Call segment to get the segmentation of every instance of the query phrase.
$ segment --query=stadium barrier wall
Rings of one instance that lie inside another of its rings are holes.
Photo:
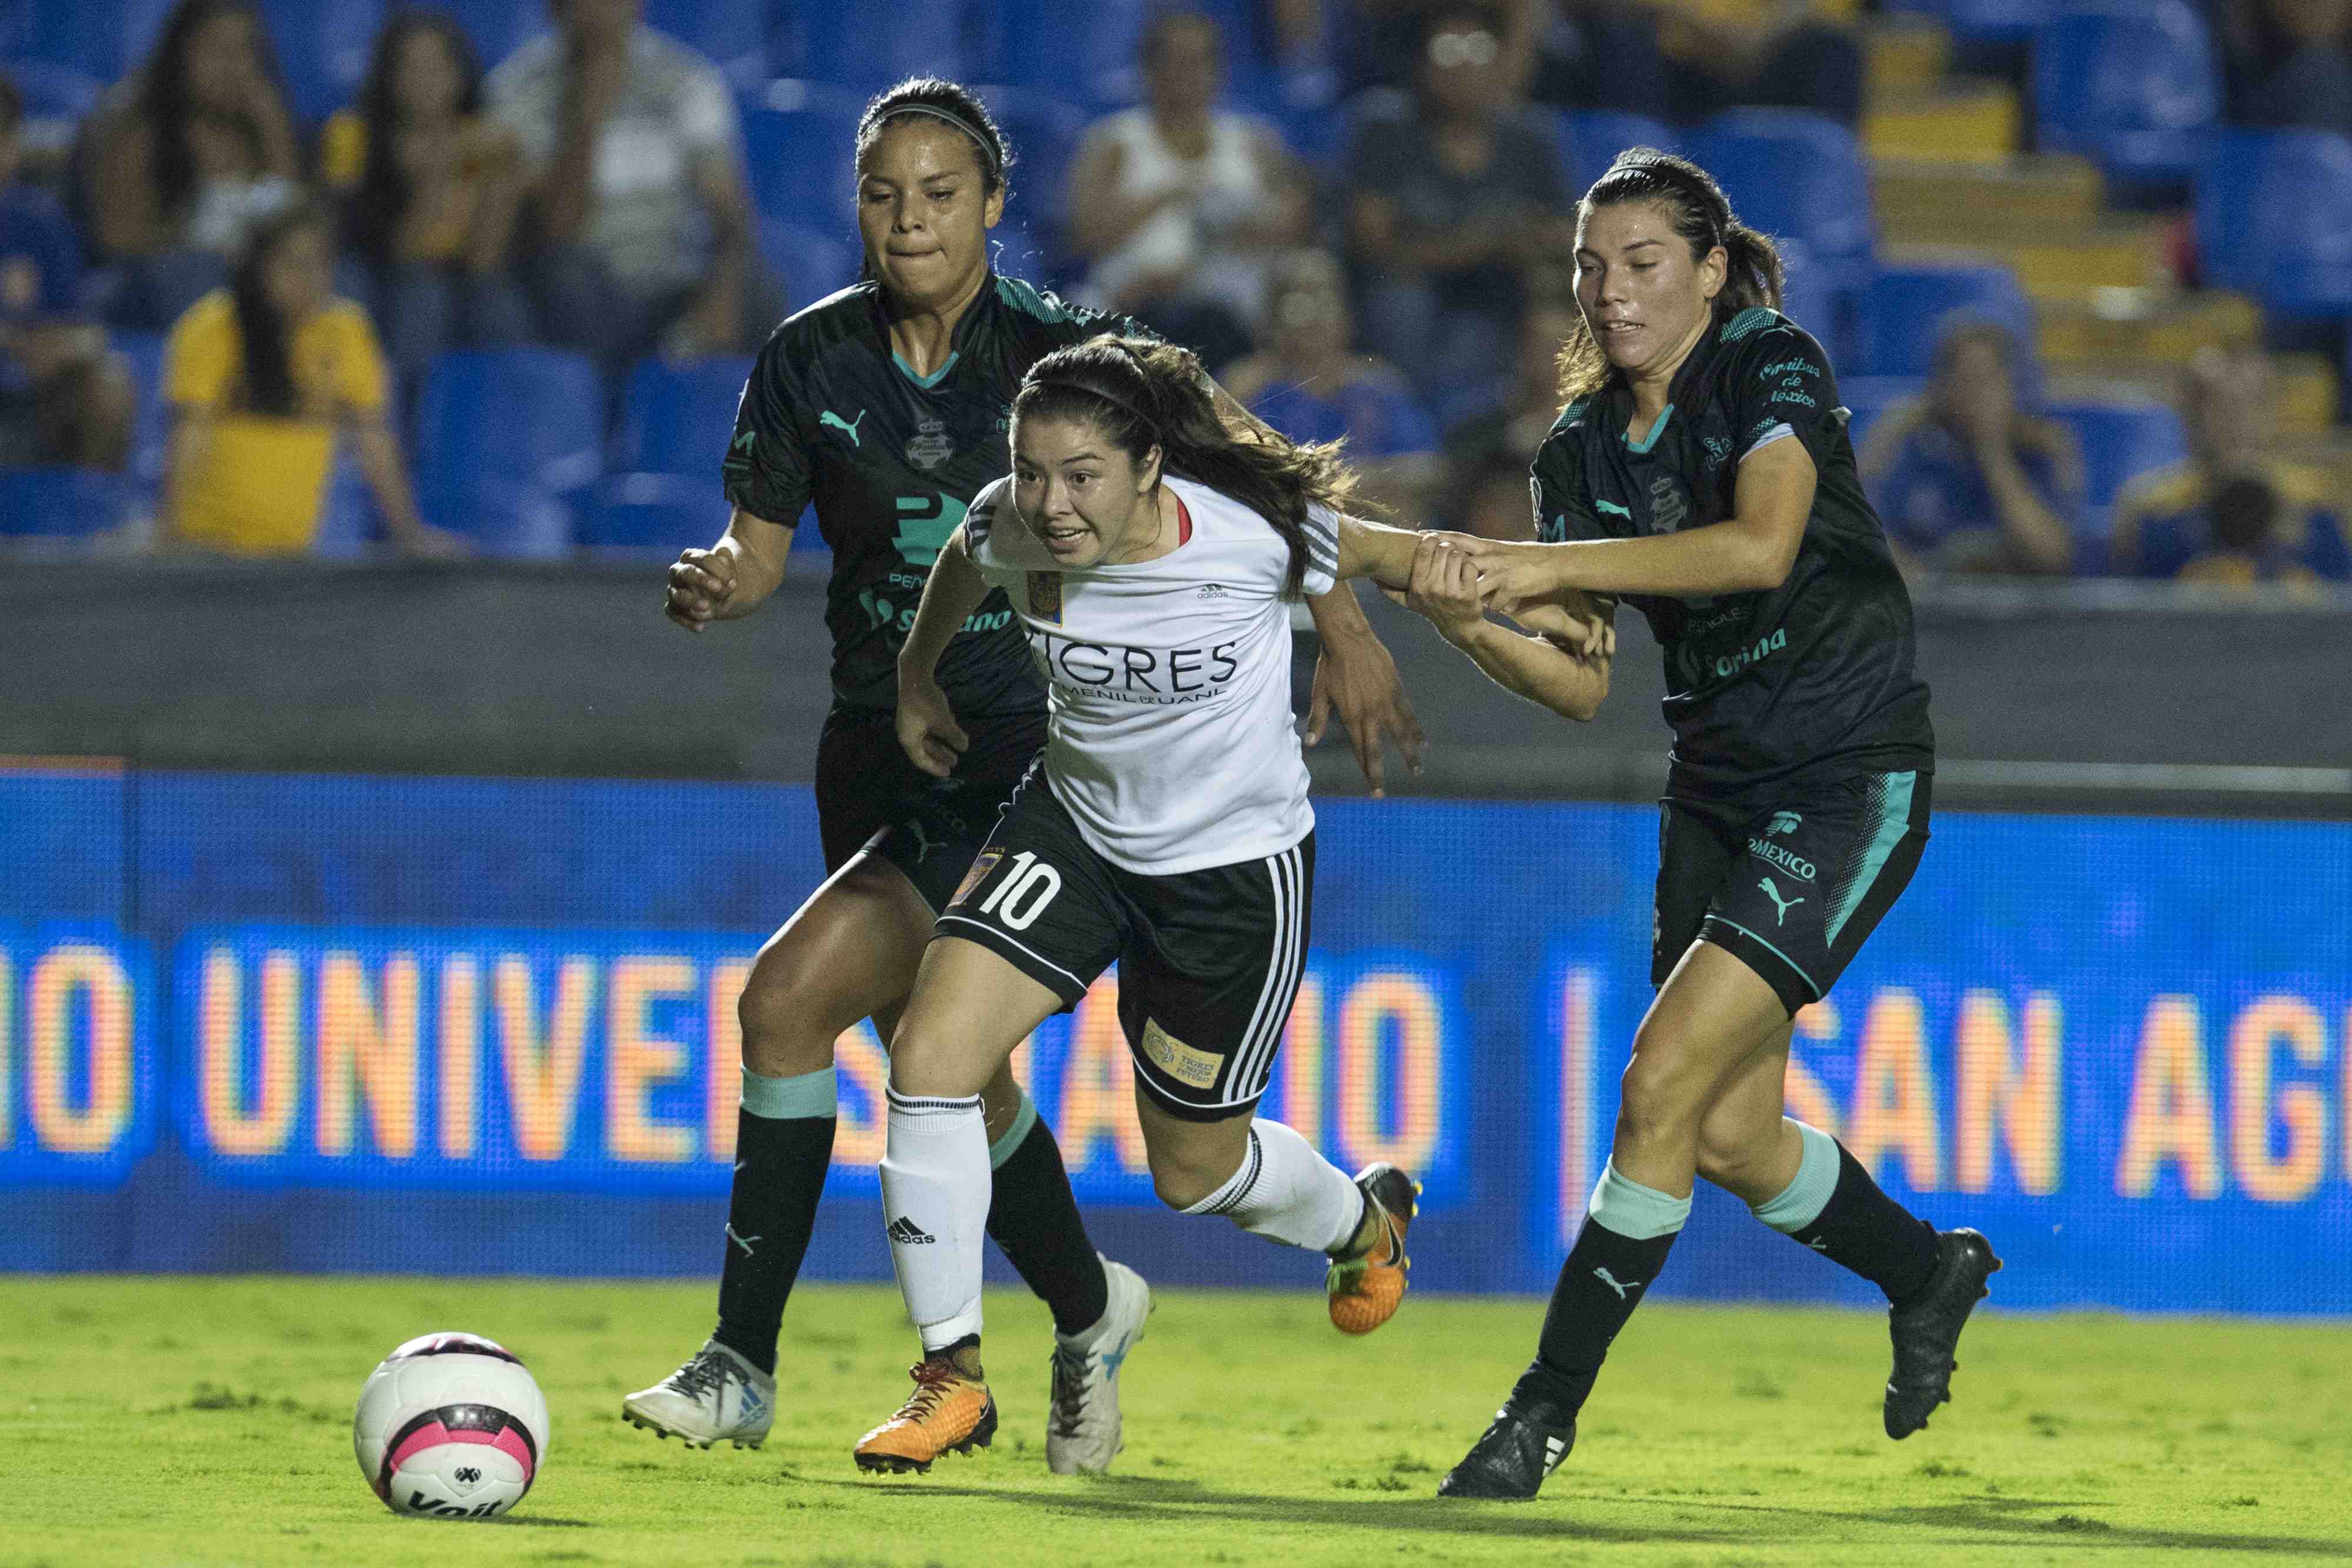
[[[732,1002],[761,939],[819,880],[812,796],[796,785],[181,773],[58,763],[0,772],[0,1264],[11,1270],[254,1270],[693,1275],[715,1270],[732,1155],[739,1047]],[[1790,1109],[1841,1135],[1895,1193],[1939,1223],[1979,1225],[2007,1257],[2006,1304],[2264,1313],[2340,1313],[2352,1300],[2352,825],[1942,813],[1918,877],[1829,999],[1800,1016]],[[1390,800],[1322,804],[1312,956],[1266,1105],[1345,1164],[1396,1158],[1427,1180],[1414,1278],[1424,1290],[1545,1291],[1606,1150],[1619,1068],[1645,1003],[1656,814],[1633,806]],[[1171,1281],[1312,1284],[1316,1267],[1215,1225],[1159,1212],[1145,1171],[1112,976],[1023,1048],[1019,1068],[1062,1145],[1099,1239]],[[1683,1296],[1868,1302],[1870,1291],[1706,1189],[1662,1286]],[[884,1056],[863,1031],[844,1037],[834,1193],[809,1261],[814,1277],[887,1279],[875,1184]]]

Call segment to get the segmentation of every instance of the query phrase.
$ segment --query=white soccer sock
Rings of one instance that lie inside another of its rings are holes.
[[[903,1096],[894,1088],[887,1092],[887,1134],[880,1175],[889,1242],[905,1302],[928,1354],[982,1332],[982,1247],[992,1188],[988,1140],[979,1095],[959,1098]]]
[[[1329,1253],[1344,1249],[1353,1238],[1363,1216],[1364,1197],[1349,1176],[1322,1157],[1297,1132],[1278,1122],[1257,1120],[1251,1124],[1249,1144],[1239,1169],[1218,1191],[1184,1212],[1226,1215],[1244,1230],[1292,1247]]]

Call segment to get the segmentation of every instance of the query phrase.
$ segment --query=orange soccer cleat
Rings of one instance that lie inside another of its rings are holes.
[[[1406,1233],[1416,1212],[1421,1186],[1392,1164],[1375,1164],[1365,1168],[1355,1179],[1377,1221],[1374,1239],[1361,1253],[1333,1258],[1327,1278],[1329,1315],[1334,1325],[1346,1333],[1361,1335],[1380,1327],[1396,1312],[1406,1291],[1410,1262],[1405,1251]]]
[[[926,1359],[909,1369],[917,1389],[892,1418],[864,1435],[853,1454],[861,1470],[926,1473],[942,1453],[968,1453],[989,1445],[997,1428],[997,1410],[985,1382],[967,1375],[946,1359]]]

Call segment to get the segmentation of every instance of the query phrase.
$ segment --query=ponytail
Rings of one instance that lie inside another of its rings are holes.
[[[1294,444],[1244,411],[1221,412],[1213,384],[1193,352],[1174,344],[1105,334],[1049,354],[1031,368],[1012,404],[1015,419],[1078,421],[1097,426],[1139,467],[1156,445],[1161,453],[1161,471],[1213,489],[1262,516],[1287,545],[1290,559],[1283,591],[1285,598],[1299,597],[1310,557],[1306,525],[1310,506],[1340,509],[1349,499],[1356,476],[1339,458],[1340,443]]]
[[[1778,310],[1782,303],[1785,268],[1771,237],[1738,220],[1717,182],[1703,168],[1685,158],[1644,146],[1625,150],[1580,200],[1577,211],[1579,231],[1593,211],[1630,202],[1654,202],[1666,209],[1673,230],[1686,242],[1694,262],[1702,262],[1712,249],[1722,247],[1726,256],[1726,281],[1711,303],[1717,325],[1745,310],[1760,307]],[[1604,386],[1612,368],[1580,311],[1558,359],[1558,392],[1564,406],[1591,396]]]

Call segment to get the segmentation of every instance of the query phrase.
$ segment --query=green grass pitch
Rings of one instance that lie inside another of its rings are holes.
[[[1003,1425],[993,1449],[918,1479],[857,1475],[849,1445],[902,1398],[910,1344],[895,1293],[878,1288],[804,1288],[789,1312],[777,1429],[763,1451],[689,1451],[621,1423],[621,1394],[663,1375],[701,1340],[711,1299],[705,1285],[402,1280],[1,1279],[0,1561],[10,1568],[187,1564],[668,1565],[1383,1564],[2093,1564],[2352,1562],[2352,1327],[2200,1320],[1980,1315],[1963,1343],[1957,1399],[1925,1433],[1895,1445],[1879,1431],[1884,1325],[1874,1314],[1660,1305],[1636,1315],[1587,1414],[1576,1453],[1533,1505],[1441,1503],[1433,1484],[1482,1427],[1532,1343],[1538,1302],[1416,1298],[1380,1333],[1354,1343],[1328,1328],[1318,1292],[1162,1291],[1150,1334],[1125,1371],[1128,1448],[1110,1478],[1053,1478],[1042,1460],[1047,1323],[1026,1296],[993,1295],[990,1350]],[[509,1520],[467,1524],[394,1518],[364,1488],[351,1455],[350,1410],[364,1375],[396,1342],[437,1328],[490,1333],[524,1356],[548,1394],[554,1432],[537,1489]]]

